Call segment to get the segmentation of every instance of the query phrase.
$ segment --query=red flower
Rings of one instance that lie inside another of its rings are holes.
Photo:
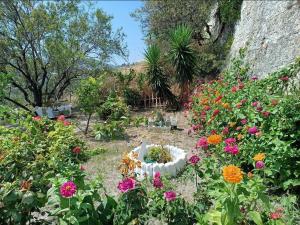
[[[259,112],[261,112],[263,109],[263,107],[259,106],[255,109]]]
[[[239,87],[233,86],[231,90],[233,92],[237,92],[238,88]]]
[[[222,98],[222,96],[218,96],[215,100],[215,102],[217,102],[221,100]]]
[[[206,105],[206,107],[205,105],[203,109],[206,111],[210,110],[211,108],[211,107]]]
[[[266,111],[262,112],[262,113],[264,117],[268,117],[270,114],[270,112]]]
[[[213,116],[215,116],[219,114],[220,110],[217,109],[213,111]]]
[[[64,126],[68,126],[71,125],[71,122],[70,122],[66,120],[64,121],[63,122]]]
[[[224,127],[223,131],[222,132],[223,135],[225,135],[229,134],[229,128],[228,127]]]
[[[77,146],[73,148],[72,151],[73,153],[78,154],[81,152],[81,148],[78,146]]]
[[[269,216],[270,218],[270,219],[274,220],[278,220],[278,219],[282,218],[282,214],[279,212],[271,212]]]
[[[215,130],[211,130],[211,135],[213,135],[217,134],[217,131]]]

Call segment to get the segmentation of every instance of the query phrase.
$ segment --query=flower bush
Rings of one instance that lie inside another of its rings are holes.
[[[14,125],[12,127],[0,126],[0,154],[1,158],[0,163],[0,218],[1,224],[11,223],[16,224],[24,224],[32,218],[32,212],[40,212],[40,208],[44,206],[47,200],[46,195],[48,189],[51,184],[50,179],[60,172],[67,170],[74,165],[79,165],[79,163],[86,159],[84,143],[77,138],[74,134],[72,126],[65,126],[67,121],[61,116],[58,121],[52,121],[39,117],[34,117],[22,112],[17,112],[9,111],[9,123]]]

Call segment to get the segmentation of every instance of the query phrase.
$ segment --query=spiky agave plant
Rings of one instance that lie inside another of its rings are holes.
[[[171,91],[170,92],[170,87],[168,79],[165,73],[164,72],[160,62],[160,50],[158,46],[153,44],[149,46],[145,53],[144,53],[147,65],[147,71],[146,71],[148,78],[149,83],[158,96],[167,99],[172,102],[174,101],[175,97]]]
[[[173,66],[174,66],[176,73],[176,79],[181,87],[181,96],[186,90],[187,92],[188,84],[193,81],[193,76],[196,70],[196,54],[192,47],[192,29],[185,25],[181,25],[171,32],[170,40],[171,42],[170,58]]]

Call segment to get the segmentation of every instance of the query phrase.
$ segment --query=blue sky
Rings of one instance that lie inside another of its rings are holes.
[[[96,6],[101,8],[108,14],[113,16],[112,25],[114,30],[118,28],[123,27],[123,31],[127,36],[125,40],[127,43],[129,54],[128,61],[131,63],[140,61],[144,59],[143,54],[146,47],[144,42],[141,28],[139,22],[134,20],[129,14],[144,4],[140,1],[117,1],[111,0],[109,1],[100,1],[94,2]],[[113,64],[119,65],[123,63],[126,63],[123,59],[119,58],[115,58]]]

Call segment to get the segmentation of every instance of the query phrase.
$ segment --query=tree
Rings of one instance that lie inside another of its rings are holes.
[[[181,90],[181,97],[184,97],[185,92],[188,91],[188,87],[189,83],[193,81],[193,76],[196,70],[196,56],[195,52],[192,47],[192,30],[188,27],[183,25],[179,25],[171,34],[171,47],[170,56],[172,64],[175,68],[176,80],[180,84]]]
[[[149,83],[154,91],[156,92],[158,96],[169,100],[172,102],[174,101],[175,97],[171,91],[170,92],[170,87],[167,76],[164,72],[160,62],[160,50],[157,45],[150,45],[146,51],[145,54],[146,61],[147,65],[146,72],[148,77]]]
[[[114,54],[122,56],[126,56],[126,48],[123,44],[124,35],[120,29],[115,32],[112,31],[111,22],[112,17],[108,16],[100,9],[95,10],[79,5],[79,1],[49,1],[43,2],[26,0],[22,1],[12,0],[5,0],[0,2],[0,67],[8,74],[14,74],[11,78],[9,87],[22,96],[25,101],[21,102],[6,94],[5,99],[26,109],[29,110],[28,105],[33,106],[41,106],[50,101],[54,101],[61,98],[67,87],[75,80],[81,77],[90,75],[91,71],[97,71],[105,66]]]
[[[76,92],[77,96],[77,102],[78,106],[88,117],[86,126],[85,131],[84,133],[87,134],[91,117],[99,108],[103,103],[105,101],[106,97],[105,93],[101,92],[103,83],[101,79],[100,78],[96,79],[92,77],[91,77],[81,80],[81,81],[78,88]]]

